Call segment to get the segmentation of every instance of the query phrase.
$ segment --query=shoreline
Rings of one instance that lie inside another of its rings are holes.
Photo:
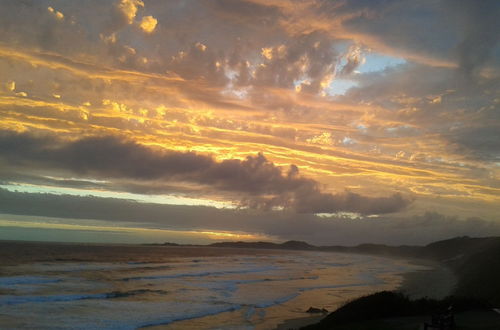
[[[299,329],[302,327],[320,322],[320,321],[329,314],[325,314],[323,315],[309,316],[297,318],[287,319],[277,325],[277,327],[273,330],[292,330]]]
[[[428,268],[408,272],[401,274],[402,280],[400,286],[395,290],[407,295],[412,299],[426,298],[437,299],[442,299],[452,294],[453,291],[458,281],[456,274],[447,266],[439,262],[427,259],[411,259],[410,263]]]
[[[405,260],[414,265],[425,267],[426,269],[416,270],[400,274],[402,278],[402,282],[392,291],[397,291],[407,295],[412,299],[417,299],[426,297],[436,299],[442,299],[451,294],[457,282],[457,278],[453,271],[444,265],[436,261],[425,259],[411,259],[397,258]],[[325,317],[333,311],[326,314],[306,316],[298,318],[287,319],[280,323],[274,330],[297,330],[302,327],[320,322]]]

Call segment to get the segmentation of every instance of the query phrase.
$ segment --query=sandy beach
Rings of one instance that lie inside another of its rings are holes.
[[[402,274],[402,283],[397,290],[405,294],[414,299],[426,297],[436,299],[440,299],[450,295],[457,282],[455,274],[448,268],[434,261],[422,259],[415,259],[410,262],[426,269],[423,269]],[[299,318],[295,318],[286,320],[278,325],[275,330],[295,330],[307,325],[313,324],[318,322],[327,315],[314,315]],[[303,307],[307,309],[308,305]]]
[[[300,318],[297,318],[286,320],[282,323],[279,324],[275,330],[282,330],[299,329],[304,326],[316,323],[320,321],[325,315],[318,315],[314,316]]]
[[[428,268],[402,274],[403,280],[398,290],[407,295],[413,299],[417,299],[426,297],[436,299],[441,299],[451,294],[457,282],[457,278],[453,271],[440,263],[434,261],[422,259],[416,259],[411,263]]]

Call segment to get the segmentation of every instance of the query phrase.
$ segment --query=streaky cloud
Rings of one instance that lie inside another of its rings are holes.
[[[388,197],[369,197],[350,192],[332,194],[321,191],[319,182],[312,179],[301,176],[297,166],[291,165],[288,171],[284,172],[261,153],[255,156],[247,156],[244,160],[236,159],[229,159],[218,162],[210,156],[193,153],[150,148],[132,141],[122,140],[115,136],[91,136],[72,141],[65,141],[49,136],[36,137],[32,134],[4,131],[0,132],[0,158],[14,166],[18,165],[36,168],[59,168],[84,176],[113,179],[129,179],[143,181],[187,182],[205,186],[218,191],[237,193],[243,206],[261,209],[286,208],[301,213],[329,213],[341,211],[357,212],[363,214],[380,214],[400,211],[411,202],[398,193]]]

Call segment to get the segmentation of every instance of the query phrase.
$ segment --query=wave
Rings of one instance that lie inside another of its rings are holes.
[[[282,304],[295,298],[300,295],[299,293],[296,293],[292,294],[265,302],[254,304],[252,305],[256,308],[266,308],[277,305]]]
[[[75,294],[59,295],[37,296],[14,296],[8,295],[0,297],[0,305],[13,305],[29,303],[35,303],[58,302],[63,302],[80,300],[91,299],[99,299],[106,298],[106,294],[102,293],[103,294],[89,294],[83,295]]]
[[[168,291],[162,290],[141,289],[136,289],[138,290],[122,291],[115,291],[107,293],[106,294],[106,299],[121,298],[132,296],[140,295],[149,293],[152,294],[159,294],[164,295],[168,294]]]
[[[91,272],[112,271],[116,270],[119,271],[131,271],[154,270],[162,270],[171,269],[172,267],[170,263],[135,262],[117,263],[74,263],[71,262],[67,263],[54,263],[34,264],[40,272],[72,273],[93,271]]]
[[[214,291],[223,292],[223,295],[227,297],[231,295],[231,293],[237,291],[239,285],[251,284],[255,284],[267,282],[284,282],[300,280],[315,280],[319,278],[318,276],[310,276],[308,277],[300,277],[278,278],[266,278],[260,279],[238,280],[228,280],[212,282],[199,283],[198,286],[210,289]]]
[[[189,277],[199,277],[216,276],[234,274],[242,274],[264,272],[278,269],[272,265],[268,267],[264,267],[251,269],[241,270],[212,271],[199,272],[195,273],[185,273],[165,275],[137,276],[139,277],[129,277],[121,279],[122,281],[143,280],[169,279]]]
[[[96,299],[111,299],[122,298],[139,295],[150,293],[153,294],[161,294],[163,295],[168,293],[167,291],[161,290],[137,289],[139,290],[121,291],[114,291],[106,293],[82,294],[49,295],[41,296],[20,296],[8,295],[0,296],[0,305],[13,305],[31,303],[62,302]]]
[[[241,309],[243,307],[240,305],[225,305],[223,306],[213,307],[210,309],[197,312],[193,313],[186,314],[181,316],[174,316],[162,319],[152,322],[143,324],[137,327],[139,328],[164,325],[170,324],[176,322],[188,320],[210,316],[219,314],[227,312],[231,312],[236,311]]]
[[[352,265],[354,264],[350,262],[348,263],[340,263],[336,262],[334,263],[330,263],[326,262],[328,263],[320,263],[321,265],[325,265],[331,267],[347,267]]]
[[[48,277],[44,276],[14,276],[12,277],[0,277],[0,287],[5,286],[19,285],[42,284],[57,283],[63,280],[59,278]]]

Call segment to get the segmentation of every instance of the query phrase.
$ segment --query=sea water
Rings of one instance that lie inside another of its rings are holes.
[[[311,306],[333,310],[350,299],[376,291],[396,288],[401,280],[401,274],[417,267],[400,260],[370,256],[321,252],[283,251],[260,251],[254,254],[250,251],[225,253],[223,248],[212,257],[201,253],[198,258],[192,247],[184,258],[178,247],[175,257],[169,256],[169,248],[165,248],[165,260],[145,261],[55,261],[26,263],[1,267],[0,286],[0,325],[1,329],[18,328],[59,329],[134,329],[144,327],[172,329],[272,329],[285,319],[307,316],[306,310]]]

